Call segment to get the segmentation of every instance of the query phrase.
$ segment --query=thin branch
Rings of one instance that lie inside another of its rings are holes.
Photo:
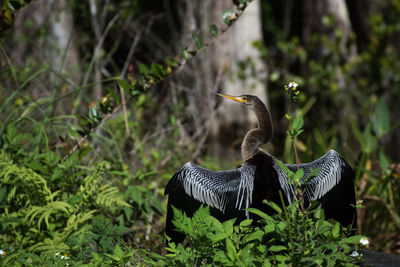
[[[119,17],[119,14],[116,14],[111,20],[108,24],[100,40],[96,46],[95,49],[94,54],[92,58],[87,71],[85,75],[84,79],[82,83],[82,87],[86,86],[88,82],[93,66],[99,55],[101,50],[100,48],[103,46],[104,41],[108,34],[110,30]],[[79,103],[81,98],[81,93],[79,93],[77,101],[77,103]],[[79,106],[76,106],[72,112],[72,113],[76,113],[76,108]]]
[[[129,64],[139,41],[143,30],[140,33],[136,34],[134,41],[133,41],[128,53],[128,55],[126,59],[125,63],[120,75],[120,76],[122,80],[125,76],[129,66]]]
[[[130,134],[129,123],[128,123],[126,107],[125,96],[123,88],[120,86],[119,85],[121,97],[121,102],[123,110],[124,119],[126,131],[126,133],[129,137]]]

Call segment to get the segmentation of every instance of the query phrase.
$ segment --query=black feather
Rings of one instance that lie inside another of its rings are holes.
[[[256,219],[255,217],[242,210],[247,207],[257,208],[269,214],[275,213],[269,206],[263,203],[264,198],[282,206],[279,191],[282,191],[286,205],[290,204],[294,195],[293,188],[289,183],[285,174],[276,163],[274,158],[261,151],[256,155],[234,170],[222,171],[213,171],[205,169],[191,163],[187,163],[174,175],[165,188],[165,195],[169,195],[167,209],[166,232],[173,242],[182,242],[185,236],[174,230],[172,205],[187,214],[190,218],[201,204],[209,205],[211,215],[222,221],[237,218],[236,223],[250,217]],[[327,218],[333,218],[345,226],[356,223],[355,201],[354,182],[354,173],[346,161],[335,151],[331,150],[319,159],[310,163],[300,164],[299,168],[304,169],[303,186],[306,193],[304,196],[306,205],[312,201],[316,200],[320,202]],[[318,175],[305,182],[305,178],[310,172],[310,168],[320,168]],[[291,171],[296,171],[298,165],[286,165]]]

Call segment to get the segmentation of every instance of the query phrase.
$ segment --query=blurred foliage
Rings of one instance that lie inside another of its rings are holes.
[[[197,231],[188,232],[192,245],[187,247],[167,245],[168,254],[164,257],[164,206],[163,189],[166,182],[183,163],[199,156],[199,149],[194,142],[200,139],[189,126],[195,125],[188,114],[188,97],[173,95],[171,75],[181,69],[226,30],[211,24],[209,31],[210,41],[195,32],[190,34],[191,42],[178,51],[169,46],[176,36],[168,34],[166,19],[158,14],[168,10],[164,6],[150,7],[146,1],[99,1],[100,29],[110,28],[96,59],[96,40],[88,1],[67,1],[73,14],[74,30],[79,37],[74,41],[79,48],[79,71],[89,78],[84,82],[42,60],[50,57],[43,51],[48,40],[47,24],[37,29],[32,19],[24,20],[25,32],[3,31],[12,25],[16,12],[31,1],[4,1],[0,11],[1,34],[7,37],[0,40],[0,248],[7,256],[0,255],[0,265],[29,266],[43,266],[71,264],[98,266],[133,263],[154,265],[165,264],[207,263],[211,258],[222,264],[282,263],[300,258],[321,263],[350,262],[344,255],[334,258],[328,253],[318,259],[311,258],[319,251],[315,243],[303,243],[303,250],[295,251],[287,243],[287,227],[292,224],[297,234],[310,234],[316,240],[329,240],[325,251],[347,251],[346,244],[353,242],[343,238],[337,224],[324,221],[323,216],[316,219],[324,226],[320,233],[314,232],[311,218],[299,217],[290,206],[287,212],[301,223],[295,225],[281,214],[255,229],[248,222],[232,227],[232,222],[218,223],[201,210],[195,218],[189,219],[181,216],[181,225],[193,226],[197,222],[214,221]],[[277,1],[262,1],[266,42],[255,42],[270,70],[268,84],[272,112],[277,126],[283,126],[287,103],[280,87],[290,81],[296,81],[304,92],[297,96],[297,105],[290,108],[293,141],[302,161],[313,160],[331,148],[338,150],[354,167],[356,173],[357,197],[364,200],[364,209],[359,210],[360,233],[371,238],[371,248],[395,252],[400,238],[400,171],[397,149],[390,144],[399,126],[396,115],[400,93],[399,54],[398,48],[400,0],[374,4],[375,13],[366,14],[370,31],[365,49],[354,53],[356,36],[350,36],[342,46],[343,33],[338,30],[333,16],[325,15],[320,23],[329,31],[313,33],[310,43],[304,44],[298,26],[300,8],[293,11],[292,31],[284,32]],[[287,162],[294,161],[291,137],[287,137],[282,127],[276,127],[274,154]],[[240,15],[249,1],[233,1],[237,5],[220,15],[228,26],[240,22]],[[16,65],[9,56],[14,48],[23,43],[38,54],[21,54],[23,61]],[[237,62],[239,67],[238,78],[256,77],[251,60]],[[222,166],[232,168],[234,164],[202,155],[202,166],[218,169]],[[102,80],[95,80],[92,73],[93,62],[101,64]],[[93,96],[97,84],[103,85],[100,100]],[[134,59],[128,60],[130,45],[134,48]],[[123,112],[122,96],[129,103]],[[277,231],[275,240],[270,238],[272,228]],[[263,238],[277,244],[262,244]],[[216,234],[223,238],[209,241]],[[210,255],[209,243],[216,252]],[[126,74],[121,73],[127,60]],[[311,254],[305,258],[306,247]],[[136,35],[139,41],[134,47]]]
[[[397,49],[400,32],[400,22],[397,18],[400,14],[400,0],[386,1],[369,5],[369,12],[361,14],[366,20],[369,32],[363,47],[357,47],[356,39],[361,37],[352,33],[347,37],[338,26],[334,16],[325,13],[321,19],[322,31],[312,31],[309,43],[304,43],[299,23],[304,15],[296,2],[291,10],[292,17],[283,19],[280,15],[285,13],[290,6],[276,2],[263,2],[262,6],[264,15],[265,44],[259,42],[253,43],[262,53],[270,68],[269,83],[272,110],[285,115],[285,107],[290,104],[283,98],[280,89],[283,81],[296,81],[305,93],[298,96],[298,104],[292,112],[305,117],[304,134],[295,142],[301,161],[310,161],[325,153],[329,147],[339,151],[352,163],[356,172],[357,197],[364,200],[365,209],[359,211],[359,232],[374,239],[372,243],[375,248],[399,253],[400,231],[399,219],[400,211],[399,200],[400,186],[398,162],[398,141],[400,124],[396,118],[399,114],[398,103],[400,92],[398,71],[400,56]],[[294,157],[289,138],[283,139],[279,132],[277,137],[285,144],[282,157],[287,162],[294,162]],[[286,127],[277,127],[278,131]],[[278,125],[282,125],[278,119]]]

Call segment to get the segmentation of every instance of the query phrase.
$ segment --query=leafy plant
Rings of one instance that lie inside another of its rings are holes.
[[[352,247],[360,242],[361,236],[346,237],[346,229],[342,228],[339,223],[326,221],[323,211],[320,207],[309,209],[304,214],[300,210],[298,200],[284,210],[280,209],[276,204],[268,202],[271,207],[277,211],[276,215],[270,216],[256,209],[250,208],[249,211],[261,218],[256,224],[252,224],[252,220],[245,220],[238,225],[234,225],[234,219],[222,223],[213,217],[209,215],[208,207],[201,207],[192,218],[188,218],[179,210],[174,209],[174,224],[178,230],[186,234],[188,238],[186,248],[181,244],[169,243],[166,249],[169,253],[162,258],[153,257],[160,266],[186,266],[190,265],[205,266],[212,264],[227,266],[256,266],[289,265],[298,266],[302,265],[331,266],[343,265],[355,263],[357,259],[349,256]]]

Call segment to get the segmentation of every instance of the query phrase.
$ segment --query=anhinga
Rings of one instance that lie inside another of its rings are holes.
[[[182,242],[185,236],[175,230],[172,223],[173,217],[172,205],[190,217],[203,204],[210,206],[210,214],[221,221],[237,218],[236,223],[250,217],[245,209],[250,207],[257,208],[270,214],[274,212],[263,203],[264,199],[270,200],[281,206],[279,191],[282,191],[287,206],[295,197],[294,188],[289,182],[285,173],[275,161],[274,157],[260,149],[259,146],[270,141],[273,136],[273,126],[269,111],[264,104],[258,97],[251,95],[234,96],[219,94],[219,95],[242,103],[253,109],[257,117],[258,127],[249,131],[244,138],[241,148],[243,164],[236,169],[223,171],[214,171],[202,168],[190,162],[186,163],[170,180],[165,189],[165,195],[169,194],[167,210],[166,232],[173,242]],[[300,164],[285,164],[292,172],[299,168],[304,169],[304,176],[302,180],[302,185],[304,200],[307,204],[311,201],[318,200],[324,209],[326,218],[333,218],[344,226],[355,225],[356,219],[355,206],[354,173],[349,164],[334,150],[330,150],[327,154],[312,162]],[[305,181],[311,169],[320,169],[317,175]]]

